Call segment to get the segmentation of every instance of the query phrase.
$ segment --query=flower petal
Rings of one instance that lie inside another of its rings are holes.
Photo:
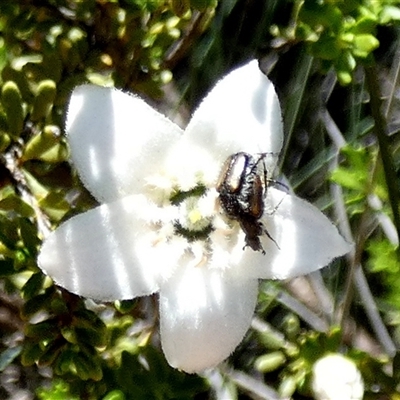
[[[284,279],[310,273],[327,265],[335,258],[350,252],[353,246],[345,241],[331,221],[314,206],[294,195],[286,194],[274,188],[268,188],[268,200],[277,207],[271,214],[265,213],[263,217],[263,224],[277,244],[265,235],[261,239],[266,255],[246,248],[246,255],[243,264],[248,275],[259,278],[274,279]]]
[[[198,266],[178,269],[176,275],[160,288],[160,313],[161,335],[163,350],[170,365],[190,373],[199,372],[216,365],[229,356],[242,339],[249,327],[256,303],[258,288],[258,280],[237,279],[227,274],[221,274],[215,270],[211,270],[206,267]]]
[[[272,152],[278,155],[281,149],[283,141],[283,134],[282,119],[279,101],[272,83],[259,69],[258,62],[254,60],[230,73],[217,83],[195,112],[185,132],[185,136],[199,145],[209,149],[214,152],[219,161],[223,162],[230,155],[241,151],[252,153]]]
[[[146,183],[144,179],[156,171],[159,172],[168,148],[182,136],[182,130],[176,125],[153,109],[142,100],[112,88],[106,88],[93,85],[84,85],[76,88],[73,93],[69,105],[66,126],[73,162],[77,169],[84,184],[100,202],[109,202],[131,194],[143,193],[143,188]]]
[[[99,300],[107,301],[126,299],[149,294],[158,291],[160,278],[171,274],[184,250],[180,243],[162,241],[162,235],[148,228],[148,224],[143,221],[143,216],[156,212],[158,207],[150,207],[143,196],[133,195],[109,204],[103,205],[70,219],[50,234],[44,242],[38,260],[39,265],[57,284],[78,295]]]
[[[173,184],[184,191],[189,190],[201,183],[208,187],[214,186],[219,176],[221,169],[221,163],[217,161],[210,150],[214,146],[208,145],[209,149],[200,147],[189,141],[184,138],[170,149],[165,165],[165,170],[174,180]]]

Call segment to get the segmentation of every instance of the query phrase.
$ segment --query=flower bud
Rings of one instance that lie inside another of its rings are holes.
[[[361,374],[357,367],[353,361],[339,354],[330,354],[316,361],[313,367],[312,389],[316,400],[362,400],[364,391],[364,385]]]

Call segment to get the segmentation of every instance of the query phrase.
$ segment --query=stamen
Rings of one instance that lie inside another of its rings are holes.
[[[206,193],[207,189],[205,185],[200,183],[193,188],[187,191],[181,191],[177,189],[170,197],[170,201],[172,205],[177,205],[181,204],[184,200],[190,197],[198,197],[198,198],[202,196]]]
[[[204,228],[201,230],[192,230],[185,228],[181,225],[179,221],[176,221],[174,225],[176,234],[178,234],[184,237],[190,242],[190,241],[201,240],[206,240],[210,234],[214,229],[210,223]]]

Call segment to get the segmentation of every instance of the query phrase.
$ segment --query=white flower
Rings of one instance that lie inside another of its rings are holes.
[[[80,86],[73,92],[69,106],[66,126],[73,162],[84,184],[102,205],[69,220],[56,229],[44,242],[38,261],[41,268],[59,285],[79,295],[104,301],[123,300],[159,292],[161,340],[164,352],[170,365],[188,372],[197,372],[216,365],[227,357],[241,341],[249,326],[256,304],[259,279],[283,279],[317,270],[351,249],[326,217],[310,204],[269,185],[262,223],[276,243],[265,235],[260,238],[265,255],[248,247],[244,249],[245,235],[237,221],[227,218],[220,206],[216,186],[224,161],[231,155],[241,152],[253,154],[268,153],[264,163],[269,174],[273,171],[283,140],[280,106],[273,85],[260,71],[255,60],[225,76],[203,101],[184,131],[136,97],[117,90],[89,85]]]
[[[353,361],[339,354],[330,354],[316,361],[313,367],[313,374],[312,387],[316,400],[362,400],[364,392],[364,384],[360,373]]]

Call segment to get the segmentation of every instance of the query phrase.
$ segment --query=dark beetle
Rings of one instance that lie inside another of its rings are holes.
[[[264,255],[265,253],[260,241],[260,236],[264,233],[277,245],[274,239],[272,238],[259,220],[262,216],[264,211],[264,203],[267,187],[267,172],[264,164],[263,173],[263,177],[260,177],[259,164],[267,154],[263,153],[257,158],[245,152],[240,152],[232,155],[225,161],[217,186],[217,190],[219,194],[220,203],[224,211],[229,217],[238,221],[245,234],[246,246],[250,247],[255,251],[261,251]]]

